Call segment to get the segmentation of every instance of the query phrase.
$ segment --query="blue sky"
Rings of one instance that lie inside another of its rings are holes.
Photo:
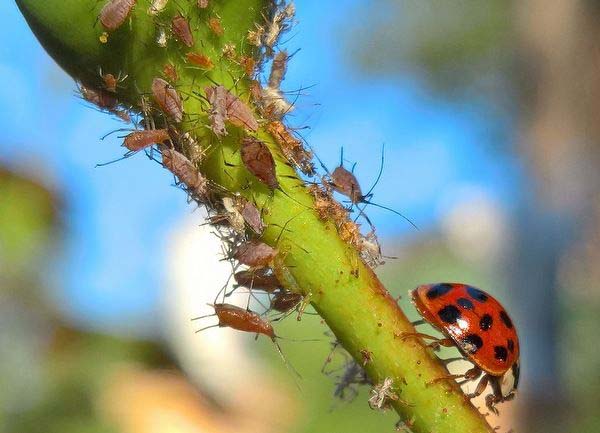
[[[0,3],[0,13],[4,18],[0,32],[3,47],[0,53],[0,127],[3,132],[0,142],[0,161],[14,167],[21,167],[46,181],[64,198],[67,241],[64,251],[58,253],[53,270],[59,304],[77,320],[99,326],[126,321],[137,322],[155,311],[164,274],[166,236],[175,223],[194,209],[186,204],[185,194],[171,186],[172,180],[168,174],[142,155],[101,168],[95,168],[95,164],[118,158],[123,152],[117,137],[99,141],[104,134],[123,125],[87,107],[75,96],[75,85],[48,57],[30,32],[13,1]],[[347,159],[358,161],[356,173],[365,190],[371,184],[379,167],[381,144],[386,143],[386,160],[383,178],[375,190],[375,202],[394,208],[408,216],[424,230],[435,227],[441,213],[440,207],[465,185],[475,185],[507,205],[509,195],[514,194],[516,167],[493,151],[491,128],[495,127],[476,106],[468,101],[453,103],[437,100],[421,87],[416,77],[406,76],[378,80],[358,75],[351,67],[338,40],[344,22],[360,2],[348,0],[342,10],[332,2],[296,1],[298,24],[286,46],[290,52],[301,47],[291,63],[284,86],[288,90],[313,85],[298,102],[296,111],[289,121],[296,126],[310,126],[304,135],[322,160],[332,168],[338,163],[341,145]],[[384,237],[414,236],[415,232],[407,223],[392,213],[370,209],[369,214]]]

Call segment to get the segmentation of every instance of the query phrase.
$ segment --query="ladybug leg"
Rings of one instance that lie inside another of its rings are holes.
[[[436,378],[428,382],[427,381],[427,385],[431,385],[442,381],[459,379],[463,378],[469,381],[476,379],[480,376],[482,372],[479,367],[475,366],[462,374],[450,374]]]
[[[485,399],[487,408],[496,415],[500,415],[498,409],[494,406],[498,403],[503,401],[502,397],[500,397],[494,394],[488,394]]]
[[[482,394],[483,392],[486,388],[489,382],[490,378],[488,374],[485,374],[480,380],[474,392],[466,395],[470,399],[472,399]]]
[[[440,346],[448,347],[452,347],[456,345],[455,344],[453,340],[449,338],[445,338],[441,339],[436,339],[436,341],[434,341],[428,344],[429,347],[433,348],[433,350],[439,350]]]
[[[437,341],[440,339],[437,337],[422,333],[416,332],[403,332],[399,334],[396,335],[399,337],[403,340],[410,338],[425,339]]]
[[[411,322],[412,325],[416,327],[417,326],[423,325],[427,323],[424,319],[419,319],[421,320],[418,320]]]

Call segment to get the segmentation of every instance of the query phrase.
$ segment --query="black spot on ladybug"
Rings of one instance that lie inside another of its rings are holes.
[[[511,329],[512,327],[513,329],[513,324],[511,320],[505,311],[501,311],[500,314],[500,318],[507,328]]]
[[[507,344],[508,349],[512,354],[514,351],[514,341],[512,339],[508,339]]]
[[[469,299],[465,298],[460,298],[457,300],[457,304],[461,307],[465,309],[472,310],[474,309],[474,305],[473,304]]]
[[[476,288],[468,286],[467,289],[468,294],[474,299],[482,303],[487,301],[488,297],[485,293],[480,290]]]
[[[496,359],[502,361],[502,362],[506,362],[508,356],[508,352],[505,346],[495,346],[494,349],[494,355]]]
[[[490,329],[493,323],[493,321],[492,317],[488,314],[484,314],[481,318],[479,324],[481,330],[486,331]]]
[[[470,334],[461,339],[463,349],[467,352],[471,354],[475,354],[483,345],[483,341],[479,335],[475,334]]]
[[[454,324],[461,316],[461,314],[457,307],[453,305],[448,305],[438,311],[438,315],[443,322],[450,324]]]
[[[430,288],[427,293],[426,295],[429,300],[434,299],[444,295],[445,294],[449,292],[453,288],[451,284],[445,283],[440,283],[442,284],[437,284]]]

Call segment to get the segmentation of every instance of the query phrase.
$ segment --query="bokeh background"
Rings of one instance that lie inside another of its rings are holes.
[[[591,0],[502,0],[446,2],[436,0],[316,2],[297,0],[297,25],[286,37],[285,48],[296,52],[283,87],[297,95],[296,110],[289,118],[330,168],[337,164],[342,146],[346,159],[357,162],[356,172],[362,185],[370,185],[376,176],[385,142],[385,168],[373,200],[404,213],[421,228],[417,231],[391,212],[368,208],[389,259],[378,272],[412,317],[416,316],[405,298],[408,290],[424,282],[463,281],[486,289],[506,304],[519,329],[522,349],[522,384],[517,400],[501,406],[500,431],[555,432],[596,432],[600,430],[600,348],[598,332],[600,323],[600,5]],[[219,261],[219,243],[203,224],[203,212],[186,203],[184,193],[172,186],[172,177],[142,155],[102,167],[95,166],[122,156],[118,137],[99,138],[124,125],[86,106],[76,95],[74,82],[52,62],[34,38],[12,1],[0,3],[0,132],[0,431],[14,433],[93,433],[281,432],[348,433],[392,431],[396,417],[368,409],[368,389],[360,389],[353,401],[335,400],[333,394],[339,370],[320,371],[329,353],[331,339],[317,317],[306,315],[299,326],[293,318],[276,326],[287,358],[304,376],[297,386],[269,341],[218,329],[198,334],[190,318],[202,313],[230,272],[229,264]]]

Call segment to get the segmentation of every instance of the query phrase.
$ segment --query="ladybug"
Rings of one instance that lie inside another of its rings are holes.
[[[451,375],[447,378],[464,378],[468,381],[481,377],[475,391],[467,397],[473,398],[483,393],[489,382],[493,392],[486,396],[486,406],[493,412],[498,414],[495,404],[513,399],[518,386],[519,376],[519,343],[517,333],[512,321],[501,304],[489,294],[475,287],[459,283],[440,283],[422,285],[413,290],[411,294],[413,303],[424,320],[419,323],[427,322],[444,334],[447,338],[440,340],[418,332],[416,336],[438,340],[433,345],[455,346],[475,366],[462,375]]]

